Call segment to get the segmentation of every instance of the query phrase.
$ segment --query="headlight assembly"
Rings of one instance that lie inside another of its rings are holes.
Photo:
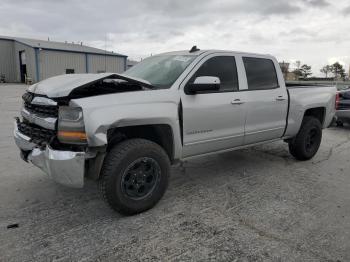
[[[83,118],[83,113],[81,108],[75,107],[62,106],[59,108],[58,125],[58,137],[59,141],[63,143],[74,144],[87,144],[87,137],[85,132],[85,128]]]

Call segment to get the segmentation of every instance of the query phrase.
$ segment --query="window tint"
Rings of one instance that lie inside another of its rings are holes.
[[[238,81],[236,65],[235,58],[230,56],[221,56],[219,57],[215,57],[211,58],[202,65],[190,80],[190,83],[193,83],[196,77],[205,76],[214,76],[220,78],[220,88],[219,92],[238,91]]]
[[[243,60],[246,72],[248,83],[248,90],[261,90],[277,88],[278,87],[278,83],[276,71],[273,62],[269,59],[258,58],[244,57]]]

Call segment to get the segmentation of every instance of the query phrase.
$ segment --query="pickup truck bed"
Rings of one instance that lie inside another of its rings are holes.
[[[310,109],[322,119],[321,123],[323,128],[327,128],[332,121],[335,111],[335,100],[334,93],[330,93],[329,90],[335,90],[335,87],[325,86],[303,86],[288,86],[287,89],[289,96],[289,110],[287,128],[285,133],[285,137],[290,137],[294,136],[296,132],[300,129],[301,124],[300,120],[308,109]],[[331,114],[327,114],[327,112],[331,112]]]

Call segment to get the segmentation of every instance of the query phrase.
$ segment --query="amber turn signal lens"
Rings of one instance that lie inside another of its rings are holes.
[[[83,140],[87,140],[87,137],[85,132],[66,131],[58,131],[58,137],[69,139],[76,139]]]

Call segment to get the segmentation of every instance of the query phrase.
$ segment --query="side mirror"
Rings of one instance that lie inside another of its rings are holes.
[[[220,88],[220,80],[218,77],[208,76],[200,76],[202,77],[197,77],[193,83],[189,84],[186,85],[184,91],[186,94],[191,95],[195,94],[199,92],[212,91],[218,91]]]

